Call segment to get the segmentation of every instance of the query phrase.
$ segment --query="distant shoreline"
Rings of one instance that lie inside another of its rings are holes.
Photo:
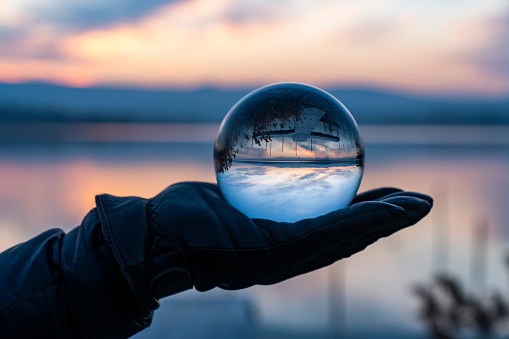
[[[321,159],[310,159],[288,160],[277,160],[279,159],[271,160],[262,160],[258,159],[248,160],[234,160],[235,163],[247,164],[256,165],[269,165],[273,166],[278,167],[278,165],[282,165],[286,166],[296,164],[294,165],[303,164],[317,166],[321,166],[341,164],[344,165],[346,164],[353,165],[360,163],[360,160],[352,158],[341,158],[337,159],[327,159],[329,160]]]
[[[213,144],[219,127],[219,123],[194,124],[186,123],[48,123],[0,123],[0,144],[34,143],[208,143]],[[509,146],[509,125],[468,125],[394,124],[359,124],[361,135],[365,144],[384,145],[440,145],[463,146]]]
[[[219,123],[238,100],[248,93],[249,89],[227,89],[213,88],[184,91],[175,89],[157,91],[128,89],[103,88],[72,88],[40,84],[27,84],[9,85],[0,83],[0,124],[7,123],[173,123]],[[345,105],[359,124],[427,124],[452,125],[459,124],[482,125],[509,125],[509,95],[494,97],[476,97],[471,95],[457,96],[419,96],[401,92],[393,92],[383,89],[355,88],[338,88],[327,90]]]

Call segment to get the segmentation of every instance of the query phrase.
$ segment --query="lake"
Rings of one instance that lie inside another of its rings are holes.
[[[429,194],[436,200],[432,212],[418,224],[377,242],[362,252],[329,267],[271,286],[258,286],[235,292],[216,289],[205,293],[188,291],[164,300],[151,328],[136,337],[189,337],[189,332],[204,337],[238,337],[240,332],[255,337],[295,337],[297,332],[303,337],[327,337],[332,333],[341,333],[347,337],[426,337],[426,326],[419,318],[420,301],[412,291],[417,283],[429,283],[435,273],[444,272],[456,277],[469,294],[483,300],[497,289],[507,299],[509,283],[505,260],[509,252],[509,128],[502,126],[359,126],[365,142],[365,169],[359,192],[386,185]],[[57,227],[68,231],[75,227],[94,205],[94,195],[103,193],[151,197],[172,183],[183,181],[215,181],[212,153],[217,125],[128,125],[124,124],[55,126],[55,125],[1,125],[0,142],[0,249],[4,250],[49,228]]]

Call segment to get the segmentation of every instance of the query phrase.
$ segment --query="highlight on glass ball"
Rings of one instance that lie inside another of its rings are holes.
[[[225,117],[219,129],[215,144],[214,155],[215,172],[220,190],[227,202],[251,218],[261,218],[284,222],[291,222],[322,215],[349,205],[356,194],[362,178],[364,165],[364,152],[363,143],[356,122],[343,104],[330,94],[316,87],[294,83],[282,83],[263,87],[250,93],[235,104]]]

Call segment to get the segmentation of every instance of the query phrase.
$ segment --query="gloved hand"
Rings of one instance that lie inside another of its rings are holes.
[[[391,188],[381,188],[358,195],[350,206],[313,219],[307,219],[292,223],[283,223],[262,219],[251,219],[227,203],[216,185],[196,182],[174,184],[150,200],[134,197],[121,198],[105,195],[98,196],[96,200],[104,235],[142,307],[152,309],[158,307],[154,300],[194,287],[201,292],[217,287],[228,289],[241,289],[257,284],[272,284],[326,266],[360,251],[380,238],[388,236],[401,229],[416,223],[430,211],[433,199],[423,194],[406,192]]]

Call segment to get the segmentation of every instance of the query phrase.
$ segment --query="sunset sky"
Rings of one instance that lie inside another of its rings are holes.
[[[73,86],[105,85],[143,87],[176,87],[193,88],[207,86],[252,86],[284,81],[304,82],[319,86],[369,86],[423,93],[463,93],[509,95],[509,2],[505,0],[428,0],[281,0],[163,0],[137,1],[17,0],[0,2],[0,82],[11,83],[41,81]]]

